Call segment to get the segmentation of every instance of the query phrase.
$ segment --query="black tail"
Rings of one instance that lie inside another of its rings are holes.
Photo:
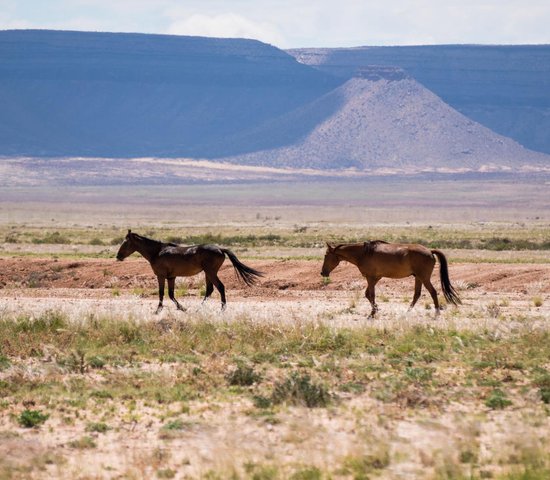
[[[237,275],[239,277],[244,281],[247,286],[251,286],[255,284],[256,280],[260,277],[263,277],[263,273],[252,268],[247,266],[238,260],[238,259],[234,253],[228,249],[220,249],[228,256],[234,267]]]
[[[444,296],[447,301],[454,304],[454,305],[458,305],[462,303],[457,293],[451,284],[448,271],[448,265],[447,260],[445,256],[441,251],[435,249],[430,251],[438,257],[440,264],[440,274],[441,284]]]

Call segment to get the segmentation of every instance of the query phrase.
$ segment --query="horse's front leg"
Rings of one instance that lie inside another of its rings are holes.
[[[182,307],[175,297],[175,277],[171,277],[173,278],[168,278],[168,285],[169,297],[176,305],[178,310],[183,311],[185,311],[184,307]]]
[[[157,308],[154,314],[158,314],[162,311],[163,307],[163,301],[165,285],[165,278],[160,276],[157,276],[159,289],[159,303]]]
[[[374,318],[374,317],[378,310],[378,307],[375,301],[375,286],[379,279],[380,278],[367,278],[368,286],[364,294],[371,304],[372,309],[369,318]]]

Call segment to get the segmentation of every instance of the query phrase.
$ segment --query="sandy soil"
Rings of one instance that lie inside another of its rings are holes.
[[[229,474],[240,458],[261,464],[312,465],[329,470],[349,457],[361,458],[376,453],[377,448],[386,449],[393,460],[381,478],[396,479],[431,478],[471,442],[475,442],[488,475],[499,472],[499,462],[509,462],[521,447],[540,444],[550,426],[550,418],[541,408],[522,405],[522,397],[514,398],[514,408],[507,411],[479,411],[479,406],[454,402],[442,409],[432,405],[412,413],[398,405],[385,404],[367,396],[341,393],[342,407],[321,409],[292,408],[280,411],[275,424],[249,414],[255,410],[250,401],[241,399],[210,403],[190,402],[190,412],[177,412],[178,405],[162,407],[189,423],[169,441],[158,436],[167,419],[159,417],[159,407],[138,403],[131,412],[107,399],[105,408],[118,408],[116,427],[104,434],[90,433],[99,446],[92,449],[75,449],[67,446],[82,436],[88,422],[102,420],[98,413],[84,410],[72,424],[64,424],[57,415],[38,431],[20,428],[6,415],[0,418],[0,457],[9,458],[12,465],[28,465],[29,458],[44,459],[45,467],[15,478],[138,478],[153,478],[169,466],[178,478],[204,478],[211,469]],[[123,262],[93,259],[73,260],[0,257],[0,311],[8,316],[24,313],[36,315],[49,309],[61,310],[76,321],[91,314],[151,321],[197,319],[228,321],[245,318],[260,322],[323,322],[336,327],[364,325],[370,309],[362,294],[366,284],[353,265],[342,265],[333,273],[330,284],[324,285],[320,276],[320,262],[307,260],[246,260],[250,264],[266,273],[257,287],[245,288],[236,279],[231,266],[227,261],[220,274],[228,290],[228,310],[220,312],[217,292],[211,301],[202,306],[199,296],[203,275],[179,280],[179,294],[187,312],[178,312],[167,298],[161,316],[152,315],[157,302],[156,281],[146,260],[133,258]],[[458,313],[451,307],[435,318],[426,291],[413,312],[406,312],[414,289],[412,279],[382,281],[377,289],[380,308],[378,318],[369,321],[373,327],[397,329],[416,324],[443,328],[476,330],[502,335],[517,331],[550,328],[550,264],[451,264],[450,275],[464,302]],[[24,381],[38,378],[54,365],[30,359],[3,374],[20,375]],[[170,375],[169,366],[152,363],[139,368],[159,369],[159,374]],[[498,305],[499,315],[490,315],[490,305]],[[541,298],[543,305],[535,307],[533,297]],[[440,292],[439,281],[434,273],[434,284]]]
[[[114,288],[128,289],[141,288],[157,288],[157,282],[147,262],[142,259],[129,259],[123,262],[98,259],[69,260],[61,259],[11,258],[0,258],[0,288],[6,290],[1,295],[10,295],[13,288],[97,289]],[[220,277],[229,291],[237,289],[240,296],[284,297],[280,292],[289,291],[327,291],[356,289],[366,285],[355,266],[343,263],[331,275],[331,282],[325,286],[320,275],[321,262],[313,260],[251,260],[245,262],[265,273],[256,287],[245,290],[234,274],[231,265],[227,260],[220,271]],[[533,294],[550,294],[550,264],[496,264],[473,263],[469,264],[451,264],[450,269],[451,281],[461,289],[479,289],[486,292]],[[411,278],[402,280],[382,280],[377,289],[381,292],[412,292],[413,282]],[[195,288],[204,283],[203,274],[180,280],[180,284]],[[434,285],[439,285],[437,267],[432,278]]]

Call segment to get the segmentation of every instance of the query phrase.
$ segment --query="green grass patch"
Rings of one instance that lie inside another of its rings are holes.
[[[17,420],[20,425],[25,428],[32,428],[37,427],[45,423],[49,416],[48,414],[45,414],[38,410],[33,410],[25,409],[17,418]]]
[[[512,405],[512,401],[509,400],[506,395],[502,390],[498,389],[494,389],[490,394],[485,401],[485,405],[491,409],[496,410],[500,410]]]

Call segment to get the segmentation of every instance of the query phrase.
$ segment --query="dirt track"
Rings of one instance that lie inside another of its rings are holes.
[[[25,288],[81,289],[130,288],[156,288],[157,282],[147,262],[142,259],[132,259],[121,262],[99,259],[68,260],[60,259],[12,258],[0,258],[0,289]],[[320,274],[321,262],[312,260],[249,260],[245,262],[264,272],[265,276],[256,287],[244,290],[242,284],[236,279],[231,265],[227,260],[219,273],[228,290],[238,290],[247,296],[278,297],[282,291],[324,291],[358,289],[366,284],[355,267],[349,264],[342,264],[332,273],[330,284],[324,285]],[[477,289],[482,291],[524,294],[539,294],[550,293],[550,264],[504,264],[470,263],[466,264],[451,264],[450,269],[451,281],[460,288]],[[412,293],[413,282],[410,278],[397,281],[384,279],[380,284],[379,291],[395,292],[400,291]],[[194,277],[177,280],[192,289],[204,284],[204,276],[200,274]],[[439,286],[435,271],[433,280],[435,285]]]

